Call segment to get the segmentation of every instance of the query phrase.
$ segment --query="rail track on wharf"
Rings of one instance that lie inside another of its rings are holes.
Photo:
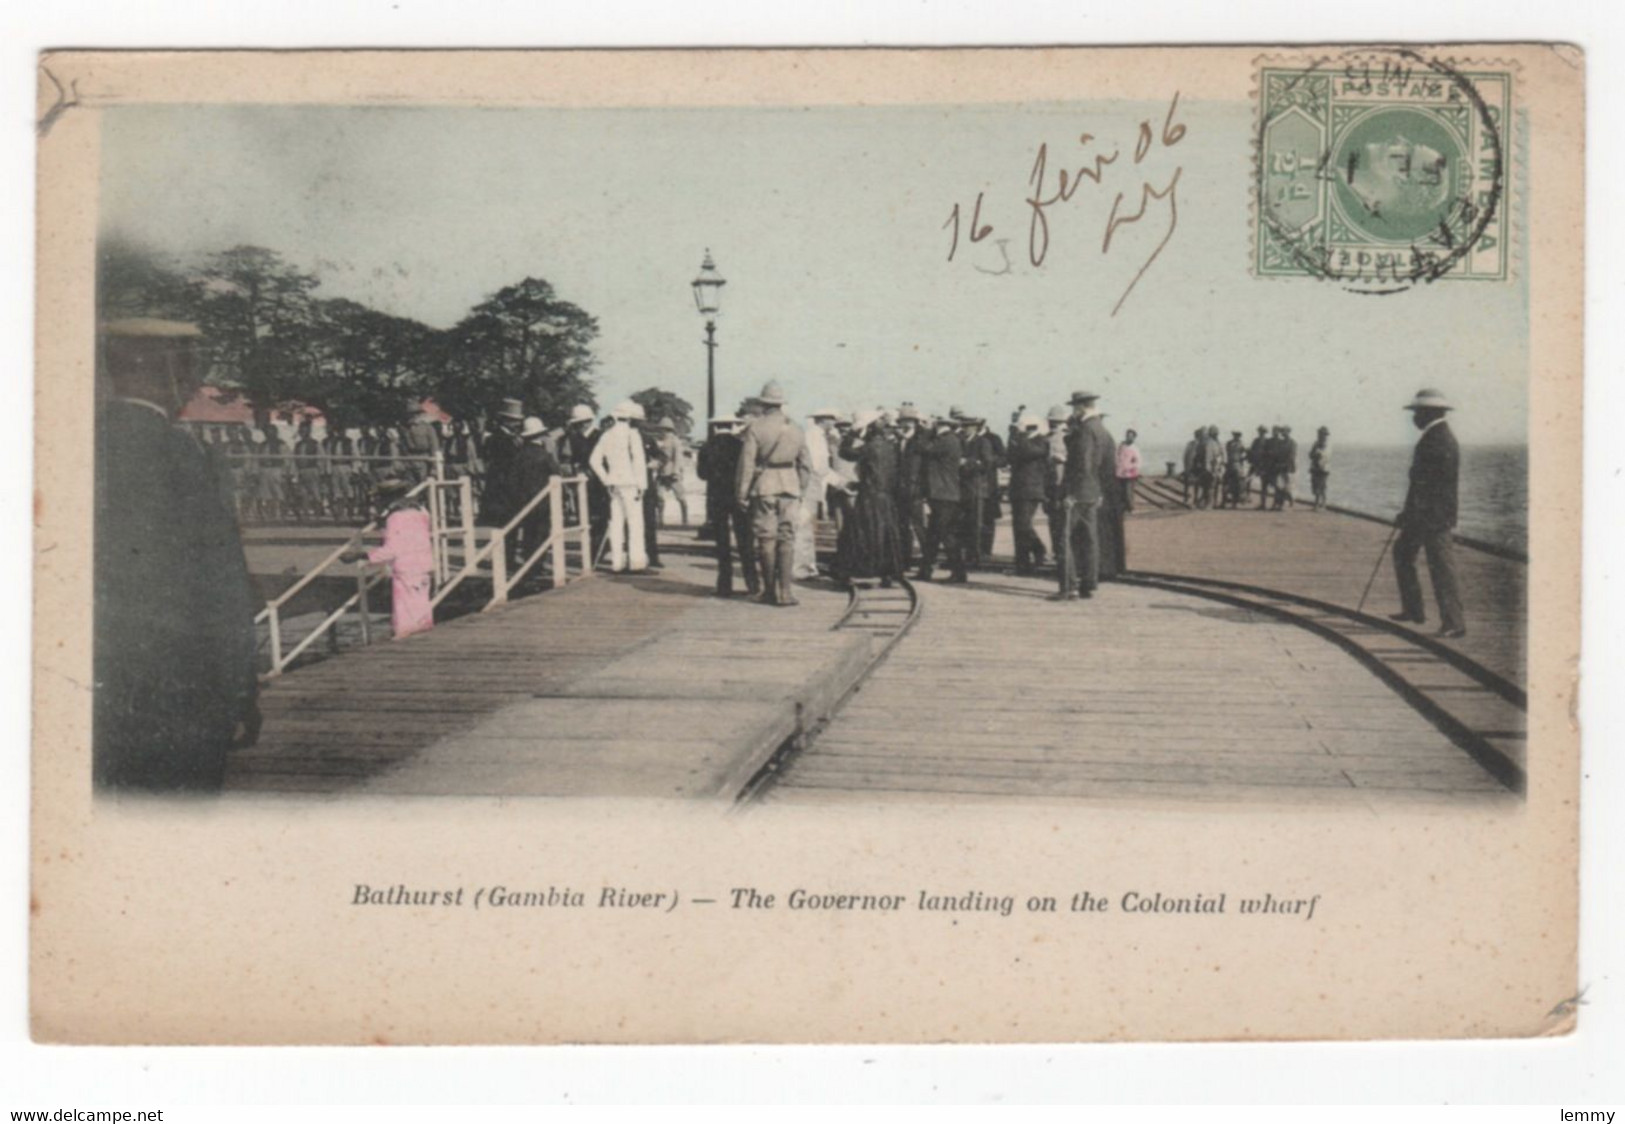
[[[904,577],[890,584],[871,579],[861,579],[848,582],[849,602],[845,611],[833,627],[833,631],[859,633],[868,636],[871,642],[871,660],[861,677],[852,683],[835,703],[826,717],[805,730],[799,730],[774,753],[736,797],[736,807],[749,806],[769,790],[789,763],[815,741],[846,703],[879,668],[919,618],[919,598],[913,582]]]
[[[984,570],[963,586],[922,586],[907,627],[829,717],[752,786],[744,798],[765,803],[870,800],[1088,800],[1353,802],[1378,812],[1397,803],[1517,802],[1526,784],[1527,697],[1517,675],[1522,649],[1521,563],[1482,554],[1463,566],[1476,647],[1444,642],[1386,619],[1391,590],[1374,594],[1369,612],[1352,607],[1383,534],[1379,525],[1333,514],[1194,512],[1169,506],[1130,518],[1130,549],[1163,568],[1127,573],[1086,602],[1052,603],[1053,580]],[[1251,563],[1236,557],[1239,538],[1268,585],[1235,580]]]

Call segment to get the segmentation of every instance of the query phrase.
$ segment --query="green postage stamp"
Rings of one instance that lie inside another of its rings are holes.
[[[1441,280],[1505,280],[1509,274],[1509,220],[1505,189],[1511,179],[1513,71],[1453,62],[1405,49],[1375,49],[1355,54],[1298,61],[1265,59],[1259,63],[1256,153],[1254,272],[1261,277],[1313,277],[1367,292],[1389,292]]]

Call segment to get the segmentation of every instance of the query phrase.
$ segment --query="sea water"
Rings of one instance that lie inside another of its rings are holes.
[[[1527,551],[1528,463],[1527,447],[1521,445],[1463,446],[1458,496],[1458,533],[1522,551]],[[1341,446],[1334,443],[1327,499],[1332,504],[1390,520],[1404,507],[1412,447]],[[1182,450],[1153,448],[1143,458],[1143,473],[1162,476],[1167,461],[1182,458]],[[1295,495],[1300,502],[1308,502],[1311,496],[1308,466],[1308,443],[1300,443]]]

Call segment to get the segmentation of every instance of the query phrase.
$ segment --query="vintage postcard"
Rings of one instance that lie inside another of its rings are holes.
[[[1578,682],[1584,57],[1574,47],[1498,44],[1222,48],[48,54],[40,59],[32,1032],[40,1041],[118,1043],[977,1042],[1521,1037],[1569,1033],[1577,1023]]]

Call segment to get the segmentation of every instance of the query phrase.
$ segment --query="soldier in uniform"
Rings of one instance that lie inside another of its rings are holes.
[[[896,427],[899,455],[897,506],[900,524],[900,537],[905,570],[914,564],[917,549],[922,552],[926,536],[926,504],[924,488],[924,451],[930,436],[923,431],[921,414],[913,403],[904,402],[898,410]]]
[[[1061,600],[1092,597],[1099,581],[1101,545],[1099,518],[1105,492],[1104,481],[1115,476],[1115,452],[1111,439],[1104,429],[1097,406],[1099,395],[1089,391],[1078,391],[1069,398],[1074,412],[1069,426],[1062,504],[1067,531],[1064,563],[1060,567],[1060,590],[1056,596]]]
[[[784,416],[785,395],[778,381],[769,381],[754,402],[761,413],[745,426],[736,485],[737,504],[750,508],[761,578],[761,603],[783,606],[799,604],[791,591],[796,526],[801,500],[809,482],[811,468],[803,431]]]
[[[1403,610],[1390,619],[1422,625],[1426,620],[1425,605],[1416,566],[1417,554],[1425,550],[1441,621],[1439,636],[1455,640],[1467,635],[1454,556],[1453,530],[1458,520],[1459,446],[1446,419],[1452,407],[1439,390],[1423,389],[1407,407],[1421,435],[1414,450],[1405,505],[1396,521],[1399,531],[1392,554]]]
[[[154,319],[106,323],[100,333],[99,371],[110,393],[97,415],[95,455],[93,777],[97,787],[171,792],[219,790],[230,748],[253,744],[259,729],[253,616],[257,607],[235,519],[212,481],[203,449],[171,421],[195,387],[199,332],[196,326]]]
[[[1230,439],[1225,446],[1225,470],[1223,500],[1223,505],[1237,510],[1242,504],[1245,488],[1245,474],[1246,448],[1242,441],[1242,431],[1232,431]]]
[[[587,479],[587,518],[593,559],[598,558],[607,535],[610,507],[609,494],[601,479],[590,470],[591,455],[599,435],[597,420],[592,408],[584,403],[572,407],[564,438],[561,444],[566,475],[585,475]]]
[[[748,513],[736,504],[738,466],[743,443],[738,432],[742,424],[739,418],[720,416],[710,419],[710,435],[699,453],[697,472],[706,485],[707,521],[714,531],[716,556],[718,565],[716,591],[719,597],[731,597],[733,593],[734,545],[738,546],[747,593],[752,596],[759,596],[760,588],[754,553],[751,549]]]
[[[1040,432],[1043,423],[1036,415],[1022,415],[1012,428],[1007,448],[1010,467],[1009,491],[1012,513],[1016,571],[1017,575],[1028,575],[1045,562],[1046,550],[1034,527],[1035,514],[1047,496],[1047,481],[1049,462],[1049,442]]]
[[[924,452],[924,486],[929,508],[929,521],[917,580],[929,581],[940,550],[945,548],[950,571],[949,583],[965,583],[968,579],[960,532],[963,448],[958,432],[958,420],[951,417],[939,420],[930,442]]]
[[[296,521],[302,522],[325,513],[325,506],[322,495],[323,460],[320,446],[313,436],[312,423],[307,420],[300,423],[297,439],[292,449],[296,486],[293,491],[292,505]]]
[[[1298,447],[1296,441],[1291,437],[1291,426],[1281,426],[1274,458],[1276,496],[1273,510],[1281,511],[1285,507],[1295,506],[1294,489],[1295,475],[1298,469]]]
[[[1059,566],[1065,554],[1065,538],[1062,493],[1066,456],[1066,442],[1070,412],[1066,406],[1056,405],[1047,412],[1049,460],[1046,482],[1046,508],[1052,556]]]
[[[1317,431],[1317,439],[1309,452],[1310,476],[1315,511],[1323,510],[1327,505],[1327,487],[1330,473],[1331,453],[1329,446],[1330,429],[1322,425]]]
[[[1259,510],[1264,510],[1272,480],[1272,471],[1270,465],[1271,446],[1268,427],[1260,425],[1248,451],[1248,465],[1249,479],[1257,478],[1259,482],[1260,496]]]

